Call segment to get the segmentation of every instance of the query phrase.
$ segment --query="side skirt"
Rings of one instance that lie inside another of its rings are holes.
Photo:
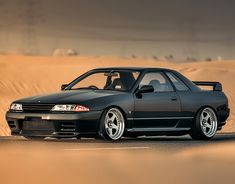
[[[128,129],[125,131],[132,133],[137,132],[141,133],[150,132],[157,132],[155,133],[160,132],[173,132],[184,131],[188,131],[191,129],[189,128],[180,128],[172,127],[170,128],[134,128]]]

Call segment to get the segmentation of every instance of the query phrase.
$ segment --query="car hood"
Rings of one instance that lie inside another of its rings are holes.
[[[15,101],[15,103],[40,103],[44,104],[43,103],[49,104],[47,103],[54,104],[71,104],[82,103],[90,100],[108,96],[116,95],[126,93],[124,92],[117,91],[97,90],[75,90],[77,91],[70,90],[66,90],[68,91],[63,91],[56,93],[41,95],[30,97],[22,99]]]

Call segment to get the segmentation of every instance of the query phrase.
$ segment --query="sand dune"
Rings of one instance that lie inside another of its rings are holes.
[[[205,80],[218,81],[222,83],[224,88],[224,91],[228,96],[231,109],[231,115],[226,126],[224,127],[223,131],[235,131],[235,80],[235,61],[229,61],[200,62],[194,63],[182,63],[176,64],[171,62],[142,59],[125,59],[106,57],[46,57],[12,56],[0,56],[0,113],[0,135],[9,135],[9,130],[4,117],[7,109],[12,101],[19,98],[36,94],[53,92],[60,90],[60,85],[63,83],[67,83],[86,71],[97,67],[120,66],[165,67],[175,69],[181,72],[192,80]]]

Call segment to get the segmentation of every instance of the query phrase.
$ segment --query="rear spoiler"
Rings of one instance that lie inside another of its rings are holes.
[[[209,86],[213,87],[213,91],[222,91],[222,84],[219,82],[210,82],[198,81],[194,81],[192,82],[198,86]]]

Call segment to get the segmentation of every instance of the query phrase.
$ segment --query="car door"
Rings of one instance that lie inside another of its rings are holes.
[[[169,81],[165,74],[161,72],[148,72],[144,74],[144,75],[138,87],[145,85],[152,85],[154,89],[154,92],[144,93],[140,96],[136,95],[134,101],[134,109],[135,107],[134,117],[133,128],[160,128],[175,127],[178,121],[178,117],[180,116],[181,108],[180,99],[177,93],[174,88]]]

